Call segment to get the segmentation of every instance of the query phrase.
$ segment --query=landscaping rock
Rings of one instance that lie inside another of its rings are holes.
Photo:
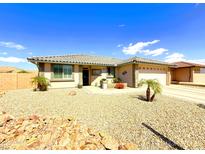
[[[95,132],[94,130],[85,126],[81,126],[77,121],[70,118],[48,118],[42,117],[35,115],[28,116],[27,118],[22,118],[16,119],[7,113],[3,113],[0,117],[2,120],[3,127],[0,131],[0,149],[5,149],[28,150],[36,150],[36,149],[40,150],[44,149],[53,150],[108,150],[116,150],[120,149],[127,150],[133,147],[132,144],[127,144],[123,145],[119,144],[116,140],[109,136],[110,135]]]
[[[77,94],[76,91],[70,91],[68,94],[68,95],[73,96]]]
[[[0,97],[1,97],[7,93],[5,91],[1,91],[0,89]]]

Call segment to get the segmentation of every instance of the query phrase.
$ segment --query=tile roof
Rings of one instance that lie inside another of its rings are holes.
[[[15,67],[5,66],[0,66],[0,73],[12,73],[21,71],[23,70]]]
[[[45,62],[50,63],[48,62],[55,63],[65,63],[74,64],[95,65],[113,66],[117,65],[118,63],[122,62],[122,60],[114,58],[102,56],[86,55],[65,55],[63,56],[45,56],[26,58],[29,60],[27,61],[36,62]]]
[[[172,64],[176,65],[176,68],[189,67],[195,67],[196,66],[201,67],[205,67],[205,65],[194,63],[182,61],[178,61],[180,62],[176,62]]]
[[[138,57],[133,57],[131,58],[130,58],[126,60],[125,60],[120,64],[133,63],[131,62],[140,63],[155,64],[166,65],[172,65],[172,64],[157,60],[150,59]]]
[[[168,63],[156,60],[142,58],[138,57],[134,57],[126,60],[117,59],[115,58],[102,56],[88,55],[65,55],[63,56],[47,56],[31,57],[27,58],[27,60],[34,63],[35,62],[54,63],[60,63],[71,64],[94,65],[113,66],[121,65],[135,62],[136,63],[147,63],[165,65],[171,65]]]

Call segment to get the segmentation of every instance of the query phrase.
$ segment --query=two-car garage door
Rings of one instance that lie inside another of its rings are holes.
[[[139,82],[142,79],[157,79],[162,85],[166,85],[167,81],[167,74],[168,68],[167,66],[150,64],[140,64],[138,68],[139,68],[138,79]]]
[[[166,85],[166,73],[139,73],[138,80],[139,78],[139,82],[141,79],[157,79],[162,85]]]

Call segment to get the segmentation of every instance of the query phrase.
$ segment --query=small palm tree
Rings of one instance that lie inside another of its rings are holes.
[[[48,79],[44,77],[40,76],[37,76],[33,78],[32,83],[32,84],[36,85],[34,86],[36,87],[41,91],[46,91],[48,87],[50,84]],[[36,90],[36,89],[37,88],[33,89]]]
[[[144,85],[147,85],[146,96],[147,101],[150,102],[151,100],[151,103],[154,99],[156,95],[156,94],[160,94],[162,92],[162,88],[161,85],[158,80],[154,79],[149,79],[147,80],[144,79],[140,80],[140,81],[138,85],[140,87]],[[151,97],[151,89],[152,89],[154,93],[153,94]]]

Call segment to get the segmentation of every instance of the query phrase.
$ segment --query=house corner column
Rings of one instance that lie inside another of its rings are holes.
[[[167,72],[167,76],[165,77],[167,77],[166,81],[166,85],[170,85],[171,81],[171,75],[170,68],[168,68]]]
[[[79,65],[79,85],[83,85],[83,77],[82,72],[83,68],[82,65]]]
[[[135,77],[135,87],[139,87],[138,86],[139,78],[138,80],[139,72],[139,65],[137,64],[135,64],[135,71],[134,69]]]
[[[118,68],[119,67],[115,67],[115,77],[118,78],[119,77]]]
[[[190,74],[191,72],[190,76],[191,74],[190,81],[190,82],[194,82],[194,76],[195,70],[194,72],[194,67],[192,67],[191,70]]]
[[[135,88],[138,87],[138,79],[139,69],[138,64],[132,64],[132,78],[133,82],[132,80],[133,86],[131,86]]]

